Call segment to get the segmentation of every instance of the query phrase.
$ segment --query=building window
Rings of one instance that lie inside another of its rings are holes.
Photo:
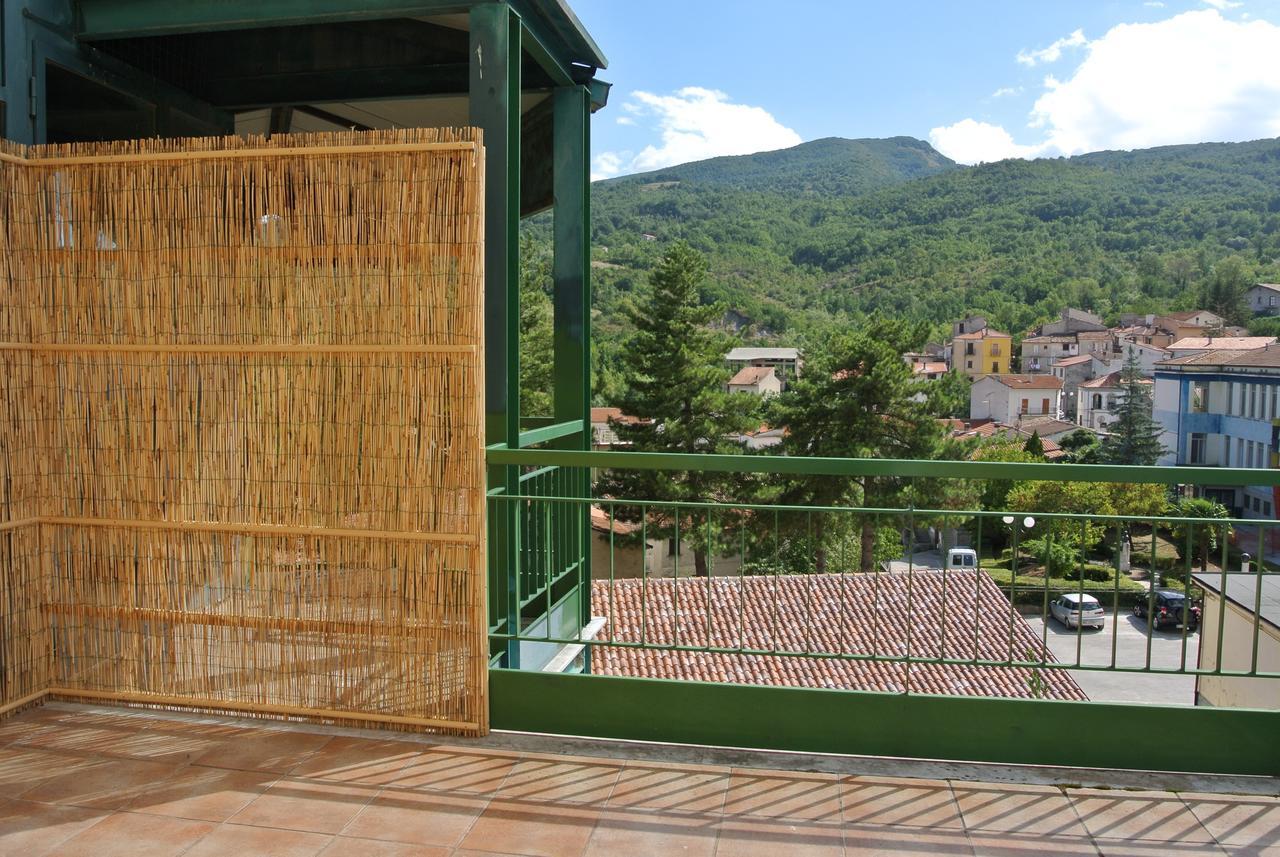
[[[1224,438],[1223,446],[1224,452],[1224,456],[1223,467],[1231,467],[1231,439],[1229,436]]]
[[[990,348],[990,352],[991,356],[1001,356],[1001,348],[999,342],[992,342]]]
[[[1208,386],[1206,382],[1196,381],[1191,386],[1191,412],[1196,413],[1203,413],[1207,412]]]
[[[1244,466],[1245,455],[1244,452],[1244,440],[1237,437],[1236,450],[1237,467],[1241,467]]]
[[[966,362],[966,368],[970,370],[972,370],[973,366],[973,362],[970,360]]]
[[[1271,501],[1263,501],[1262,506],[1262,515],[1269,517],[1271,516]]]
[[[1272,384],[1269,389],[1269,400],[1270,402],[1269,419],[1274,420],[1280,416],[1280,387]]]
[[[1249,392],[1248,415],[1249,419],[1255,419],[1258,415],[1257,409],[1258,387],[1255,383],[1248,385]]]
[[[1094,393],[1092,399],[1092,408],[1099,411],[1103,406],[1103,398],[1101,393]]]
[[[1268,305],[1272,307],[1276,306],[1277,302],[1277,297],[1273,295],[1268,297]]]
[[[1020,405],[1020,413],[1025,414],[1029,413],[1029,400],[1026,398],[1022,398]]]
[[[1255,466],[1254,462],[1255,454],[1254,456],[1255,444],[1253,441],[1248,441],[1246,449],[1247,453],[1246,460],[1246,467],[1251,468]]]
[[[965,346],[966,350],[965,351],[966,356],[974,356],[975,352],[974,344],[972,342],[968,342]]]
[[[992,367],[992,374],[1000,374],[1000,365],[998,361],[997,362],[993,362]]]
[[[1203,433],[1191,433],[1189,437],[1189,463],[1195,465],[1204,463],[1206,440],[1206,435]]]

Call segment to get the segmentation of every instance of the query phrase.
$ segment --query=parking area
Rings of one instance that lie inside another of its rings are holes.
[[[1180,628],[1149,632],[1145,621],[1125,612],[1118,614],[1109,613],[1103,630],[1080,630],[1067,628],[1052,618],[1047,621],[1037,612],[1023,616],[1037,634],[1044,635],[1053,654],[1061,662],[1105,666],[1114,663],[1119,666],[1143,667],[1149,664],[1154,669],[1194,668],[1198,662],[1200,638],[1198,631],[1187,630],[1185,636]],[[1072,675],[1092,701],[1139,702],[1194,705],[1195,677],[1092,670],[1070,670]]]

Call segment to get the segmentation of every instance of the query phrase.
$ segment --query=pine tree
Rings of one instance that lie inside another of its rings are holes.
[[[650,276],[650,291],[628,313],[634,331],[625,347],[628,391],[619,404],[625,413],[640,419],[637,424],[615,425],[618,435],[633,451],[697,454],[729,454],[742,452],[742,446],[730,437],[758,427],[758,400],[749,394],[725,392],[730,373],[724,358],[735,340],[710,326],[723,311],[701,302],[701,287],[707,267],[704,257],[682,241],[666,252]],[[604,474],[598,490],[619,498],[684,502],[734,500],[736,479],[731,475],[696,471],[617,470]],[[697,576],[707,575],[709,550],[715,550],[726,516],[711,519],[702,511],[674,511],[654,508],[648,522],[649,534],[679,539],[693,550]],[[642,513],[638,507],[616,507],[619,519],[638,519]]]
[[[1109,412],[1118,418],[1107,428],[1110,433],[1103,443],[1102,457],[1106,463],[1129,465],[1155,465],[1166,450],[1160,441],[1161,427],[1154,419],[1151,386],[1144,377],[1136,354],[1131,350],[1121,372],[1123,394]]]
[[[873,320],[858,331],[835,337],[825,353],[817,355],[800,379],[771,403],[770,422],[788,427],[780,452],[793,455],[869,458],[927,459],[935,457],[943,442],[943,426],[915,396],[920,391],[901,355],[916,340],[915,331],[900,322]],[[902,506],[911,493],[909,481],[892,477],[812,477],[794,480],[780,498],[788,504],[826,506],[861,504],[870,507]],[[821,573],[826,567],[825,545],[844,539],[835,528],[852,525],[858,529],[859,568],[872,572],[885,537],[874,516],[817,515],[800,517],[795,523],[814,544],[814,567]]]
[[[1038,458],[1043,459],[1045,452],[1043,442],[1036,429],[1027,440],[1023,447],[1024,451]]]

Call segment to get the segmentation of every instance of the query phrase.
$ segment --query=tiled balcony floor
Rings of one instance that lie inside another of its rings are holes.
[[[801,857],[808,855],[1167,855],[1200,854],[1280,855],[1280,798],[1092,789],[809,773],[523,753],[368,733],[164,715],[53,704],[0,721],[0,855],[251,857],[425,857],[503,855],[651,857],[655,855]]]

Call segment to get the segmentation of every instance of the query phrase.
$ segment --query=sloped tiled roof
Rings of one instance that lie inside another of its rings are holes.
[[[948,371],[946,363],[939,361],[932,361],[930,362],[913,364],[912,369],[914,375],[944,373]]]
[[[1007,660],[1012,629],[1014,659],[1055,660],[987,574],[965,571],[911,573],[797,575],[598,581],[592,583],[592,614],[608,619],[596,640],[667,645],[821,652],[899,657]],[[1044,698],[1081,700],[1087,697],[1064,670],[945,664],[910,664],[878,661],[630,648],[604,645],[593,651],[592,672],[605,675],[785,686],[1001,697],[1034,697],[1033,687],[1042,682]]]
[[[1185,337],[1170,344],[1167,349],[1172,351],[1193,349],[1206,350],[1248,350],[1261,348],[1276,342],[1276,337],[1251,336],[1249,337]]]
[[[1053,365],[1058,366],[1072,366],[1086,364],[1090,363],[1093,359],[1092,355],[1088,354],[1084,354],[1059,360]]]
[[[775,374],[774,368],[769,366],[745,366],[734,375],[728,383],[734,386],[749,386],[757,384],[766,378]]]
[[[992,379],[1012,389],[1053,389],[1060,390],[1063,385],[1061,380],[1051,375],[1012,374],[1004,375],[988,375],[983,377]]]
[[[1211,366],[1226,365],[1247,367],[1270,368],[1280,367],[1280,344],[1275,344],[1252,350],[1219,350],[1197,353],[1160,362],[1158,366],[1189,366],[1200,365]]]

